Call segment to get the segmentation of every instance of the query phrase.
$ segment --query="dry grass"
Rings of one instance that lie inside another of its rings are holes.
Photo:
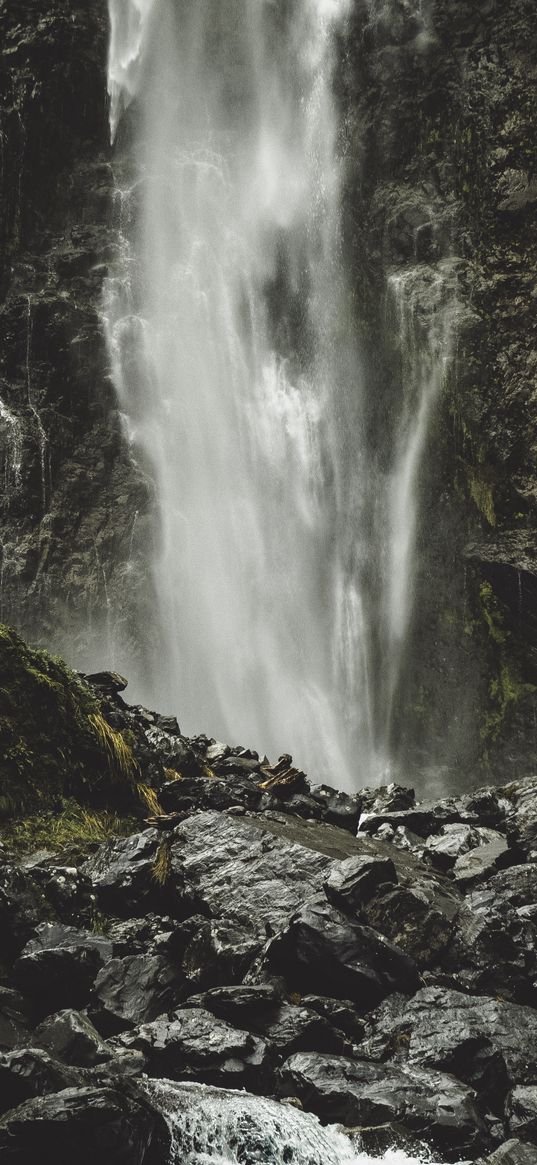
[[[136,791],[139,797],[142,802],[153,816],[163,816],[164,812],[159,802],[155,790],[146,784],[140,782],[136,784]]]
[[[131,747],[126,742],[122,734],[114,730],[107,722],[101,714],[97,713],[89,717],[101,748],[106,755],[109,769],[114,776],[133,781],[139,773],[139,768]]]
[[[153,865],[152,876],[161,886],[167,883],[171,870],[171,861],[170,846],[168,840],[163,840],[159,846],[156,858]]]
[[[88,810],[74,802],[65,802],[64,807],[60,813],[54,814],[49,812],[24,818],[10,824],[2,836],[7,848],[18,853],[27,852],[42,848],[54,851],[58,851],[72,847],[84,849],[90,845],[99,844],[114,837],[127,836],[136,828],[136,823],[132,818],[122,817],[106,810]]]

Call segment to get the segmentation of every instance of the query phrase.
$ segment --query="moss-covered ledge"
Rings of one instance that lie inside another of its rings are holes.
[[[65,821],[72,842],[74,832],[91,839],[92,832],[120,831],[123,818],[140,811],[138,782],[139,770],[129,740],[107,723],[96,693],[70,670],[62,660],[27,646],[13,630],[0,624],[0,834],[9,839],[50,841],[52,848],[59,848],[63,838],[61,822]]]

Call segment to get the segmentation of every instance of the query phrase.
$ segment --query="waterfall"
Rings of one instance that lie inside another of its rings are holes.
[[[390,1149],[381,1158],[374,1158],[356,1148],[344,1131],[334,1126],[323,1127],[315,1116],[267,1098],[202,1085],[161,1080],[145,1082],[143,1086],[151,1103],[163,1113],[170,1132],[171,1145],[168,1165],[252,1165],[258,1162],[268,1165],[374,1165],[382,1160],[383,1165],[421,1165],[416,1158],[411,1158],[402,1150]],[[424,1149],[419,1161],[432,1163],[429,1152]]]
[[[129,178],[117,178],[118,261],[105,286],[103,315],[114,380],[132,449],[155,482],[159,529],[152,576],[160,634],[153,665],[136,694],[161,706],[174,705],[185,731],[253,745],[273,758],[288,749],[311,776],[347,788],[378,779],[389,766],[391,714],[411,605],[416,483],[429,410],[424,385],[405,395],[388,473],[381,475],[365,435],[365,384],[359,356],[356,315],[340,232],[344,165],[339,146],[340,115],[334,93],[337,38],[344,33],[351,0],[124,0],[109,0],[111,30],[109,72],[112,136],[134,99],[128,138],[133,140]]]

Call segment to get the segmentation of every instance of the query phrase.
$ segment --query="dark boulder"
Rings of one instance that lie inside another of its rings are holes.
[[[207,914],[235,919],[253,930],[260,940],[264,940],[267,934],[283,924],[291,913],[310,895],[320,889],[330,865],[329,858],[266,830],[263,820],[233,817],[215,812],[204,812],[191,817],[173,831],[170,850],[170,882],[183,888],[183,892]]]
[[[225,1087],[244,1088],[256,1091],[263,1088],[267,1081],[267,1048],[262,1040],[245,1031],[237,1029],[203,1009],[187,1007],[117,1037],[111,1043],[115,1048],[140,1051],[144,1057],[146,1071],[149,1075],[181,1080],[189,1079]]]
[[[283,976],[291,989],[302,993],[325,994],[352,1000],[360,1010],[366,1011],[375,1005],[389,993],[398,990],[412,992],[419,986],[418,972],[413,960],[371,928],[351,921],[319,896],[304,905],[292,918],[285,930],[268,945],[265,960],[270,970]]]
[[[502,835],[496,833],[496,836],[485,844],[481,845],[458,857],[454,865],[453,870],[455,881],[461,886],[469,886],[486,879],[493,875],[505,859],[509,849],[507,841]]]
[[[364,855],[350,858],[338,863],[333,864],[327,880],[324,884],[324,891],[329,901],[339,908],[350,913],[359,913],[363,904],[371,899],[381,885],[397,883],[397,874],[392,860],[386,857]]]
[[[311,785],[310,792],[311,797],[318,802],[321,808],[322,820],[343,829],[347,830],[354,836],[357,832],[361,809],[361,799],[357,794],[351,795],[322,784],[320,785]]]
[[[274,983],[269,984],[227,986],[214,988],[198,995],[189,996],[185,1005],[189,1007],[200,1007],[240,1028],[253,1029],[254,1025],[275,1014],[282,1000],[282,993]]]
[[[458,896],[449,889],[441,887],[418,875],[412,884],[407,880],[405,885],[382,887],[363,908],[362,919],[380,932],[414,960],[421,970],[433,966],[451,941],[460,904]]]
[[[26,1042],[29,1031],[29,1022],[26,1003],[20,993],[8,987],[0,986],[0,1049],[4,1050],[14,1048]]]
[[[93,933],[56,923],[42,923],[35,932],[35,936],[23,950],[15,966],[17,981],[24,992],[30,999],[37,1014],[43,1015],[63,1007],[77,1008],[86,1004],[93,984],[99,971],[112,955],[112,945],[109,940]]]
[[[163,896],[161,885],[155,877],[155,867],[160,841],[158,832],[153,828],[141,833],[104,843],[82,868],[83,873],[90,879],[100,905],[104,910],[126,917],[132,914],[139,916],[143,912],[159,908]]]
[[[172,939],[173,949],[177,950],[181,934],[185,937],[180,959],[182,973],[190,988],[206,988],[240,983],[260,949],[260,942],[252,928],[233,919],[225,918],[208,919],[202,916],[194,916],[178,927]]]
[[[28,871],[15,866],[1,864],[0,869],[0,929],[2,936],[2,957],[10,961],[17,956],[29,939],[35,927],[46,917],[53,917],[53,913],[38,882]]]
[[[189,812],[194,809],[200,809],[222,811],[238,805],[249,811],[257,810],[261,801],[261,793],[253,781],[246,779],[243,775],[229,772],[224,779],[200,775],[169,781],[159,791],[160,804],[166,813],[181,812]]]
[[[93,1165],[100,1161],[109,1165],[155,1165],[169,1158],[170,1137],[162,1117],[150,1108],[145,1100],[114,1088],[78,1087],[68,1089],[38,1100],[31,1100],[6,1115],[0,1123],[0,1158],[5,1165],[35,1165],[36,1161],[51,1162],[57,1165]]]
[[[496,995],[512,1001],[535,1006],[537,1002],[537,921],[531,908],[527,910],[517,908],[510,892],[504,892],[498,887],[509,884],[506,870],[506,880],[500,884],[496,883],[497,875],[489,882],[472,890],[466,897],[459,913],[450,946],[442,956],[442,967],[452,975],[455,984],[474,993]],[[517,875],[516,884],[520,885],[520,879]]]
[[[50,1055],[66,1064],[87,1068],[103,1063],[111,1059],[112,1053],[86,1015],[71,1009],[66,1009],[46,1018],[34,1032],[33,1041],[40,1047],[45,1049]]]
[[[526,1141],[531,1141],[537,1146],[537,1086],[520,1086],[513,1089],[508,1098],[506,1108],[507,1123],[510,1133],[515,1137],[519,1137]],[[537,1157],[537,1147],[535,1152]]]
[[[532,1009],[490,998],[478,998],[443,988],[428,987],[421,990],[410,1000],[400,997],[387,1000],[371,1020],[371,1037],[360,1049],[361,1053],[383,1061],[391,1058],[428,1068],[437,1068],[450,1073],[476,1090],[484,1107],[502,1113],[506,1094],[513,1085],[537,1081],[537,1064],[534,1050],[537,1043],[537,1013]]]
[[[536,1157],[536,1152],[533,1146],[522,1143],[520,1140],[512,1139],[505,1143],[490,1156],[480,1158],[474,1165],[535,1165]]]
[[[309,994],[301,997],[301,1002],[303,1006],[315,1011],[326,1019],[352,1043],[357,1044],[362,1041],[365,1030],[364,1022],[359,1016],[353,1004],[347,1000],[340,1000],[329,997]]]
[[[80,1074],[76,1070],[58,1062],[42,1049],[30,1047],[0,1054],[0,1108],[2,1112],[14,1108],[30,1098],[43,1096],[49,1093],[57,1092],[80,1082]]]
[[[254,1031],[261,1036],[284,1059],[298,1051],[316,1051],[337,1054],[344,1054],[350,1051],[349,1044],[342,1034],[317,1012],[300,1004],[282,1003],[275,1013],[268,1016],[259,1016],[252,1026]]]
[[[179,971],[164,957],[152,954],[146,955],[139,954],[117,959],[110,959],[97,975],[94,986],[94,996],[92,1004],[92,1012],[100,1029],[111,1034],[143,1022],[148,1022],[170,1010],[180,1001],[184,981]]]
[[[508,803],[506,818],[507,833],[510,844],[520,850],[530,861],[537,860],[537,776],[531,776],[506,786],[502,791]]]
[[[473,1153],[486,1145],[486,1132],[475,1105],[473,1092],[449,1075],[413,1067],[399,1067],[374,1064],[343,1057],[329,1057],[311,1053],[300,1053],[290,1058],[279,1072],[279,1089],[281,1095],[297,1097],[305,1106],[327,1121],[338,1121],[348,1126],[370,1126],[399,1123],[427,1139],[433,1145],[449,1155],[448,1159],[457,1160],[465,1152]]]

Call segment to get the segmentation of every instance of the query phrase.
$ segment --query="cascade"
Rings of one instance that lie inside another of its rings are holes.
[[[109,69],[112,138],[133,99],[137,105],[129,127],[129,180],[117,177],[118,259],[104,289],[103,319],[114,381],[132,452],[154,480],[158,529],[151,568],[160,631],[152,668],[147,668],[135,695],[158,706],[174,704],[186,732],[204,731],[235,743],[250,741],[274,759],[288,748],[310,776],[346,788],[377,780],[390,769],[392,718],[411,610],[418,479],[430,412],[446,359],[437,335],[425,361],[412,353],[413,298],[404,278],[392,280],[404,380],[397,424],[376,435],[376,449],[365,436],[368,386],[361,365],[351,281],[342,245],[341,207],[345,165],[340,148],[341,116],[334,93],[337,38],[344,35],[350,0],[161,0],[109,0],[111,31]]]
[[[381,1159],[356,1149],[343,1131],[333,1126],[323,1127],[315,1116],[271,1099],[203,1085],[162,1081],[146,1081],[144,1087],[151,1102],[163,1113],[170,1132],[171,1147],[168,1165],[208,1165],[211,1161],[219,1165],[253,1165],[257,1162],[267,1165],[374,1165],[382,1161],[383,1165],[433,1165],[429,1153],[425,1150],[419,1161],[400,1150],[388,1150]]]

